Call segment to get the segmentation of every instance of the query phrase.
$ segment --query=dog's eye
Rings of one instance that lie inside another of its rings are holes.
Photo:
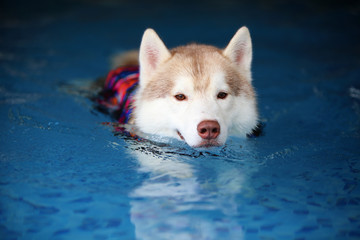
[[[229,95],[227,93],[223,92],[219,92],[217,96],[218,99],[224,99]]]
[[[183,101],[187,99],[185,95],[183,94],[178,94],[174,96],[176,97],[175,98],[179,101]]]

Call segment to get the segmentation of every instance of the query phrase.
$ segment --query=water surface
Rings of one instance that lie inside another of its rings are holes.
[[[0,239],[243,239],[360,239],[359,139],[360,115],[359,6],[330,3],[290,3],[279,1],[272,3],[242,3],[209,1],[205,4],[185,2],[177,4],[164,3],[156,5],[123,1],[59,1],[45,2],[5,1],[1,11],[0,36],[0,132]],[[102,124],[112,119],[94,110],[92,102],[77,91],[64,91],[64,86],[84,85],[107,72],[111,55],[119,51],[137,48],[143,31],[148,27],[155,28],[169,47],[193,41],[224,47],[238,28],[244,25],[250,28],[254,45],[253,77],[259,98],[259,108],[262,120],[266,124],[264,136],[248,139],[230,138],[223,148],[197,151],[179,143],[168,144],[137,140],[113,133],[111,128]]]

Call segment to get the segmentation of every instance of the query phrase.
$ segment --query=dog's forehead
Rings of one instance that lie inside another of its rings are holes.
[[[222,84],[226,84],[225,78],[227,74],[225,73],[226,69],[224,66],[225,59],[222,55],[220,50],[216,48],[211,46],[201,45],[187,45],[189,46],[181,47],[177,48],[172,51],[173,56],[169,64],[173,64],[172,68],[177,70],[173,72],[177,73],[176,74],[175,78],[176,83],[181,82],[187,82],[187,84],[193,86],[194,90],[198,91],[202,91],[208,89],[214,81],[218,82],[222,82]]]
[[[144,91],[143,96],[144,98],[149,99],[161,98],[173,94],[174,88],[180,86],[187,89],[193,89],[194,91],[201,92],[211,89],[230,91],[235,95],[239,95],[243,93],[249,96],[253,97],[254,93],[251,85],[232,65],[229,59],[223,56],[221,50],[213,46],[192,44],[191,45],[183,46],[172,49],[171,52],[172,57],[160,66],[160,69],[149,83]]]
[[[226,75],[224,71],[220,69],[216,70],[212,68],[212,72],[208,71],[203,74],[194,74],[188,71],[178,72],[178,74],[173,78],[174,82],[174,86],[173,90],[177,92],[180,91],[184,91],[188,93],[193,92],[203,93],[215,91],[220,89],[225,91],[230,88],[226,79]]]

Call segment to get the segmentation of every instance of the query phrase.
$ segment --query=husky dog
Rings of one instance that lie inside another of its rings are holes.
[[[258,120],[256,97],[252,84],[251,70],[252,52],[252,45],[249,31],[245,26],[238,30],[224,50],[209,45],[191,44],[168,50],[154,30],[148,28],[143,36],[139,52],[139,82],[133,98],[131,116],[129,122],[135,126],[142,133],[159,135],[183,140],[192,147],[206,147],[223,145],[230,134],[244,137],[256,128]],[[125,62],[129,62],[128,58]]]

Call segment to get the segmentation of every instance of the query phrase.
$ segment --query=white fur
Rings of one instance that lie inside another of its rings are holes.
[[[225,143],[227,136],[227,128],[221,126],[226,126],[230,123],[227,122],[227,111],[230,111],[232,100],[230,96],[226,99],[222,100],[217,99],[218,90],[222,90],[227,91],[227,86],[224,82],[224,74],[221,72],[217,72],[213,74],[211,84],[206,92],[198,92],[194,91],[192,79],[189,77],[182,77],[181,79],[177,79],[174,89],[174,93],[181,92],[187,93],[188,100],[179,102],[174,99],[171,99],[173,105],[176,110],[173,120],[176,124],[177,128],[190,146],[196,146],[200,144],[202,140],[200,136],[197,133],[197,126],[201,121],[208,120],[213,120],[218,121],[221,127],[221,132],[218,138],[219,146]]]

